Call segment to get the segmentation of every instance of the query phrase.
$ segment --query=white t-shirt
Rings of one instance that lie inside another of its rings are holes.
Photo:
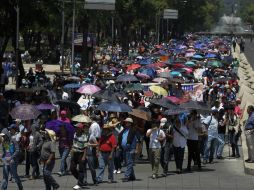
[[[160,130],[162,129],[157,129],[152,131],[152,129],[148,129],[147,133],[150,133],[151,131],[150,137],[150,141],[149,148],[153,148],[156,149],[161,148],[161,144],[160,141],[157,140],[157,137],[164,138],[166,137],[164,131]]]
[[[174,147],[179,147],[183,148],[185,147],[187,142],[188,130],[186,126],[180,126],[182,127],[178,130],[186,137],[184,137],[178,132],[174,129],[173,138],[173,143]]]
[[[209,125],[208,128],[208,135],[212,137],[217,138],[218,136],[218,124],[219,124],[217,119],[214,118],[214,116],[208,116],[203,122],[204,124]]]
[[[96,138],[100,138],[101,136],[101,130],[99,124],[97,122],[93,122],[90,127],[89,130],[89,134],[95,137]]]

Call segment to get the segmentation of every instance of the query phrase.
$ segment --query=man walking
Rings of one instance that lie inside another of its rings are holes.
[[[249,163],[254,163],[254,108],[251,104],[249,107],[248,105],[247,111],[249,115],[249,117],[245,125],[245,129],[246,141],[248,149],[248,159],[246,160],[245,161]]]

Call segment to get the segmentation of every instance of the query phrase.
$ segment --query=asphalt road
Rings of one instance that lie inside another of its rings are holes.
[[[227,158],[223,160],[215,160],[215,164],[208,164],[202,167],[202,171],[198,172],[194,167],[192,173],[184,173],[179,175],[175,173],[175,164],[172,160],[169,165],[169,169],[170,171],[167,177],[160,177],[154,180],[151,177],[151,167],[147,161],[139,161],[136,163],[135,170],[137,180],[133,182],[129,182],[125,183],[121,182],[121,178],[123,178],[123,174],[118,174],[114,176],[117,183],[111,184],[103,183],[96,186],[91,185],[84,189],[92,189],[111,190],[119,189],[123,190],[136,189],[143,190],[147,189],[152,190],[167,190],[165,189],[176,190],[212,190],[216,189],[223,190],[249,190],[253,189],[254,183],[254,176],[249,176],[244,174],[243,163],[242,159]],[[72,175],[60,177],[54,174],[55,178],[60,185],[59,190],[65,190],[72,189],[73,186],[76,185],[76,181]],[[45,189],[42,179],[36,180],[29,180],[26,178],[22,178],[23,182],[24,190],[41,190]],[[9,184],[8,190],[16,190],[17,188],[15,183],[11,182]],[[19,168],[19,174],[22,176],[25,172],[25,168],[22,164]],[[59,168],[59,160],[57,160],[56,165],[53,172],[56,173]],[[88,183],[92,183],[90,172],[88,170]],[[225,147],[224,152],[224,156],[228,156],[228,147]],[[186,166],[186,161],[187,153],[185,153],[184,169]],[[104,175],[104,180],[107,180],[107,174]],[[162,172],[161,167],[159,173],[160,175]],[[3,174],[0,171],[0,176]]]

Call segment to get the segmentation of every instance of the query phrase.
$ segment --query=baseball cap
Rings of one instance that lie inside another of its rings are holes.
[[[167,119],[166,118],[162,118],[160,121],[160,126],[164,126],[167,122]]]

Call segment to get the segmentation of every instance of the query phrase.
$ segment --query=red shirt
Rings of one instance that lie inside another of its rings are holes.
[[[116,146],[116,139],[114,135],[112,133],[111,135],[106,137],[104,136],[101,137],[99,141],[99,150],[103,152],[111,152],[113,148],[117,147]]]

